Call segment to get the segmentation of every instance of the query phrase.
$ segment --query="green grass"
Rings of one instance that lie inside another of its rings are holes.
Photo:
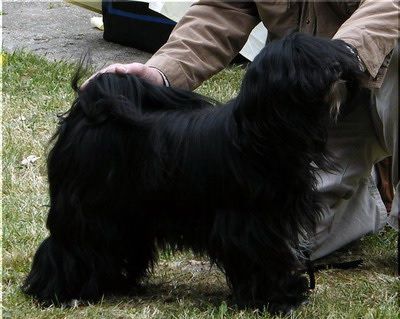
[[[44,227],[48,201],[45,161],[48,141],[57,124],[57,113],[67,110],[73,98],[69,83],[74,67],[64,63],[52,63],[31,54],[20,52],[13,54],[5,54],[3,60],[3,250],[3,318],[89,318],[121,318],[269,318],[269,314],[258,314],[251,311],[239,311],[225,303],[229,293],[222,274],[214,266],[210,271],[208,263],[189,253],[182,253],[172,256],[168,254],[161,255],[160,261],[149,281],[149,289],[141,296],[105,298],[101,303],[74,309],[47,308],[42,310],[29,298],[22,294],[19,287],[28,270],[35,250],[47,233]],[[357,251],[365,261],[362,267],[351,270],[327,270],[316,274],[317,287],[310,297],[310,302],[293,313],[290,318],[308,319],[313,318],[396,318],[400,315],[398,302],[400,286],[395,274],[396,262],[396,233],[390,229],[379,234],[366,237]],[[237,92],[243,72],[239,67],[221,73],[203,85],[198,91],[219,100],[227,100]],[[33,165],[23,166],[20,162],[29,155],[40,156]]]

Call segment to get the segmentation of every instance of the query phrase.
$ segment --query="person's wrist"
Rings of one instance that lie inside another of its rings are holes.
[[[151,68],[158,72],[161,77],[164,86],[169,87],[170,85],[168,80],[165,74],[160,70],[159,69],[154,67],[149,67]]]
[[[366,67],[364,63],[360,57],[356,48],[351,45],[347,43],[345,43],[347,47],[350,51],[357,59],[359,63],[360,70],[363,72],[367,71],[366,70]]]

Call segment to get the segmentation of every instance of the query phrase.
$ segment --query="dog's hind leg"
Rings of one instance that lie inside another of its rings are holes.
[[[240,211],[238,212],[226,212],[217,214],[210,242],[210,255],[225,273],[228,283],[231,287],[234,301],[239,307],[248,307],[261,309],[265,308],[274,313],[282,312],[286,313],[293,309],[306,299],[308,288],[308,281],[306,277],[298,273],[298,262],[294,252],[283,239],[269,229],[261,214]]]
[[[52,208],[49,215],[48,224],[51,235],[41,245],[35,255],[31,270],[22,287],[24,292],[35,297],[40,303],[45,304],[67,305],[74,300],[94,302],[99,300],[104,294],[127,294],[131,288],[137,285],[153,262],[154,258],[154,242],[149,237],[145,244],[144,239],[135,235],[136,241],[131,243],[126,239],[133,237],[126,234],[133,230],[115,215],[102,216],[100,208],[94,216],[92,211],[80,211],[79,215],[74,216],[70,211],[68,220],[60,208],[57,212]]]
[[[141,282],[148,274],[152,269],[158,257],[157,250],[154,237],[151,230],[144,225],[139,226],[138,224],[132,223],[132,228],[128,230],[129,234],[126,235],[124,242],[125,247],[124,248],[124,274],[129,284],[130,293],[134,293],[138,290],[131,290],[131,288],[136,288],[143,282]]]
[[[77,245],[73,243],[66,238],[60,241],[58,237],[50,236],[43,241],[35,254],[30,272],[25,280],[22,288],[25,293],[32,296],[41,304],[47,306],[51,304],[60,305],[68,305],[75,300],[94,302],[100,299],[105,289],[105,285],[104,281],[107,273],[116,272],[112,269],[114,266],[110,259],[96,251],[87,245],[83,246]]]

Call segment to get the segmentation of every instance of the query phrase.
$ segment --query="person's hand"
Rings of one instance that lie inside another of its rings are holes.
[[[163,85],[164,81],[163,77],[160,72],[155,68],[147,66],[141,63],[120,64],[119,63],[115,64],[112,64],[95,73],[87,80],[82,84],[81,88],[85,87],[89,81],[99,74],[106,73],[131,74],[137,76],[150,82],[157,85]]]

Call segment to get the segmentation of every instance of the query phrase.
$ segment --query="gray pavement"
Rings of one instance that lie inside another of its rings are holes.
[[[100,15],[77,6],[60,1],[6,1],[2,2],[2,19],[3,51],[12,52],[17,49],[23,49],[43,56],[52,61],[57,60],[78,61],[83,54],[90,50],[93,66],[98,69],[106,65],[117,62],[123,63],[134,62],[145,62],[150,58],[150,54],[131,48],[108,42],[102,39],[102,31],[92,27],[90,23],[91,17]]]

